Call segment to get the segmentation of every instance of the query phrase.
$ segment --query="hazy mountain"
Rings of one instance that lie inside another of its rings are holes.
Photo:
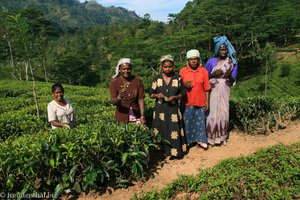
[[[120,7],[104,7],[95,1],[88,1],[81,3],[77,0],[12,0],[0,0],[0,7],[2,7],[2,10],[6,10],[10,12],[26,8],[32,8],[41,11],[47,17],[52,21],[60,25],[63,30],[67,31],[85,28],[90,26],[105,25],[117,22],[121,22],[139,19],[136,13]]]

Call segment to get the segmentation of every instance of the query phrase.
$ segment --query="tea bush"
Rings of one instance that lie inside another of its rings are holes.
[[[257,97],[251,97],[243,99],[234,99],[230,100],[230,122],[231,126],[243,132],[250,133],[262,133],[264,134],[279,128],[285,128],[291,120],[298,119],[300,118],[300,98],[274,99],[270,97],[259,96]]]
[[[132,199],[146,200],[165,199],[298,199],[300,192],[300,156],[299,152],[300,146],[300,142],[290,146],[279,145],[259,151],[249,156],[239,158],[229,159],[222,161],[215,167],[203,170],[197,176],[182,176],[175,180],[160,191],[154,190],[150,192],[139,195],[135,195]]]
[[[115,108],[110,102],[109,94],[107,89],[64,85],[66,98],[71,99],[79,125],[74,129],[69,130],[61,129],[51,131],[47,119],[47,105],[53,98],[51,94],[51,83],[40,83],[36,84],[40,118],[36,114],[36,108],[31,95],[31,82],[26,82],[22,85],[16,82],[1,81],[3,94],[0,100],[5,106],[1,108],[3,112],[0,116],[0,137],[2,141],[0,148],[0,188],[8,192],[21,193],[55,191],[56,198],[66,189],[71,189],[75,191],[87,191],[93,188],[105,187],[109,184],[116,186],[125,186],[130,182],[143,176],[148,164],[146,159],[149,153],[149,148],[153,146],[151,132],[147,129],[132,124],[122,125],[115,122],[113,118]]]
[[[104,121],[89,125],[81,125],[76,129],[62,129],[44,132],[36,135],[25,135],[13,140],[8,139],[0,145],[0,161],[1,165],[0,172],[0,186],[5,192],[18,193],[26,193],[54,191],[57,198],[65,189],[71,189],[78,192],[85,191],[94,188],[104,187],[110,182],[122,184],[135,180],[143,175],[148,165],[146,158],[149,152],[149,148],[153,146],[150,132],[140,126],[132,124],[126,125],[121,125],[114,122]]]
[[[0,188],[7,192],[21,193],[44,192],[55,192],[55,199],[65,190],[70,189],[78,192],[98,188],[105,187],[109,184],[124,187],[130,182],[143,176],[147,167],[147,157],[149,153],[149,148],[154,147],[151,131],[132,124],[126,125],[120,125],[113,120],[115,107],[111,104],[108,89],[65,85],[65,96],[70,99],[75,110],[77,120],[79,125],[75,128],[70,130],[60,129],[52,131],[47,120],[47,105],[53,98],[51,94],[51,83],[36,83],[36,88],[39,111],[39,119],[37,116],[35,103],[32,97],[31,82],[20,83],[12,81],[0,81],[1,87],[0,103],[2,104],[0,111]],[[258,132],[263,133],[285,126],[289,120],[300,117],[299,108],[300,102],[298,98],[281,100],[263,97],[244,99],[233,99],[230,103],[230,124],[235,128],[249,133]],[[146,95],[146,117],[149,126],[151,124],[154,102]]]

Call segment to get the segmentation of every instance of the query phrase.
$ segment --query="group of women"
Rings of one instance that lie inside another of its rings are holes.
[[[215,46],[214,56],[208,60],[205,67],[201,66],[201,60],[199,51],[194,49],[188,51],[186,55],[187,62],[187,66],[180,69],[179,74],[174,72],[174,58],[170,55],[164,55],[160,60],[160,72],[153,81],[149,90],[150,97],[155,100],[155,105],[153,115],[152,128],[155,138],[161,136],[161,146],[165,156],[180,157],[185,154],[187,147],[192,144],[196,144],[200,147],[207,149],[209,144],[212,145],[221,144],[226,145],[228,137],[229,111],[229,107],[230,85],[235,81],[237,74],[237,63],[234,57],[235,51],[229,40],[224,36],[214,38]],[[131,75],[132,63],[129,58],[121,58],[116,68],[116,73],[113,77],[110,87],[110,91],[112,102],[116,107],[115,117],[117,121],[126,123],[133,122],[141,124],[145,124],[144,98],[145,93],[143,85],[141,81],[138,77]]]
[[[179,74],[174,71],[174,58],[170,55],[164,55],[160,60],[160,72],[153,81],[149,90],[150,98],[155,99],[155,105],[153,114],[152,129],[156,140],[160,136],[161,147],[166,157],[180,157],[184,155],[189,145],[194,144],[205,149],[208,149],[208,144],[212,145],[221,144],[226,145],[228,137],[230,85],[234,82],[237,76],[237,63],[234,57],[235,51],[228,39],[224,36],[214,38],[215,48],[214,56],[207,61],[205,67],[201,66],[201,60],[199,51],[195,49],[189,50],[186,55],[187,62],[187,66],[180,69]],[[128,58],[122,58],[118,62],[114,76],[112,78],[110,86],[110,93],[112,104],[116,106],[115,115],[115,119],[120,122],[125,123],[131,122],[143,125],[146,123],[145,118],[144,101],[145,93],[143,84],[140,78],[131,74],[132,66],[132,61]],[[60,127],[73,126],[72,119],[76,118],[72,115],[73,110],[67,99],[63,98],[63,86],[51,89],[55,99],[48,106],[48,117],[52,127]],[[69,117],[55,117],[54,111],[58,113],[63,112]]]

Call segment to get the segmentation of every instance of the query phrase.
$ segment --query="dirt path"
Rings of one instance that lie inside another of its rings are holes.
[[[100,196],[91,194],[87,195],[82,195],[77,199],[84,200],[90,199],[119,200],[123,200],[130,199],[135,193],[139,193],[149,191],[154,188],[160,189],[162,188],[180,175],[189,175],[196,174],[198,170],[214,166],[221,160],[228,158],[237,157],[250,154],[262,148],[268,147],[279,143],[288,144],[300,141],[300,121],[292,123],[288,128],[266,136],[259,135],[253,136],[232,132],[227,145],[219,147],[220,146],[210,147],[208,151],[205,151],[197,147],[192,147],[187,155],[182,160],[172,160],[164,161],[162,167],[157,170],[153,178],[143,183],[139,182],[127,189],[119,189],[109,193],[108,192]]]

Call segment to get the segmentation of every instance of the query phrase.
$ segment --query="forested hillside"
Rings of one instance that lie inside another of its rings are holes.
[[[0,5],[4,10],[8,10],[10,12],[28,8],[40,11],[49,19],[60,26],[60,28],[69,33],[73,33],[77,30],[81,30],[91,26],[108,25],[117,22],[122,22],[135,20],[139,19],[135,12],[129,11],[123,8],[119,7],[104,7],[100,4],[95,1],[85,1],[85,3],[81,3],[77,0],[41,0],[37,1],[33,0],[1,0]]]
[[[173,54],[177,70],[186,64],[185,57],[186,51],[193,48],[200,49],[203,65],[212,54],[213,48],[212,37],[219,35],[225,35],[231,40],[237,51],[237,58],[239,62],[239,73],[237,85],[233,90],[233,96],[253,96],[266,94],[284,96],[294,96],[300,93],[299,78],[295,72],[299,69],[299,53],[300,43],[299,36],[300,18],[299,14],[300,2],[291,0],[283,0],[258,2],[250,0],[241,1],[231,0],[220,1],[216,0],[195,0],[188,2],[183,10],[177,14],[170,14],[170,21],[166,23],[150,20],[150,15],[145,15],[142,19],[138,20],[119,23],[105,23],[96,26],[96,19],[105,21],[107,15],[103,15],[98,12],[100,19],[86,11],[102,9],[109,10],[119,9],[125,11],[121,8],[104,8],[100,5],[94,6],[95,2],[80,3],[74,0],[64,1],[28,1],[20,1],[21,7],[11,1],[1,1],[2,5],[6,5],[7,10],[2,10],[0,17],[0,38],[1,78],[11,78],[19,80],[31,80],[33,76],[36,80],[67,83],[78,85],[101,85],[107,87],[118,59],[122,57],[131,57],[134,63],[133,73],[141,77],[147,87],[158,68],[158,60],[164,54]],[[72,24],[71,33],[65,24]],[[84,14],[89,17],[87,21],[79,21],[87,18],[82,17]],[[127,19],[136,19],[130,17],[130,11]],[[281,85],[277,83],[284,83],[284,89]],[[28,6],[32,4],[36,6]],[[50,8],[52,12],[48,12]]]

